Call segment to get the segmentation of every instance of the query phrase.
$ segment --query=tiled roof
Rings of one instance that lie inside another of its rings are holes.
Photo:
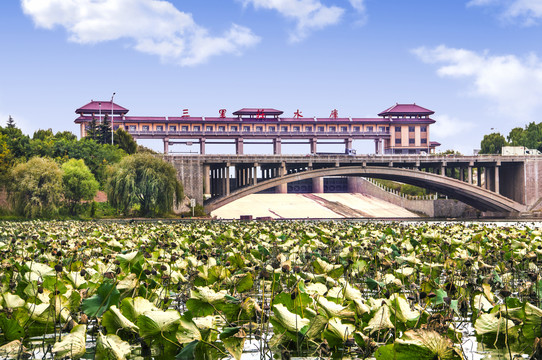
[[[99,113],[100,111],[103,113],[111,112],[112,107],[113,105],[113,112],[119,114],[117,113],[121,113],[126,114],[129,110],[116,104],[111,101],[92,101],[75,111],[75,112],[80,114],[83,113],[87,114],[90,113]]]
[[[233,112],[233,115],[242,116],[247,115],[257,115],[261,113],[263,111],[264,115],[279,115],[283,114],[283,111],[270,108],[244,108],[237,111]]]
[[[378,114],[379,116],[398,115],[430,115],[434,114],[434,111],[424,108],[415,104],[398,104],[398,103]]]

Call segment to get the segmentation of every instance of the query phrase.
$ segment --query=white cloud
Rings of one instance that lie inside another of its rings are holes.
[[[431,49],[421,47],[412,51],[424,62],[432,64],[440,64],[437,72],[441,77],[464,78],[469,79],[472,83],[470,95],[487,98],[496,104],[498,112],[510,116],[516,121],[526,122],[523,117],[533,118],[536,112],[542,109],[542,62],[539,58],[532,54],[522,58],[512,55],[491,55],[487,52],[479,53],[468,50],[451,48],[442,45]]]
[[[358,11],[359,12],[365,12],[365,9],[364,0],[349,0],[352,7]]]
[[[206,29],[196,24],[190,14],[179,11],[171,2],[160,0],[21,0],[24,13],[31,16],[37,26],[51,30],[56,26],[64,27],[69,32],[69,40],[77,43],[88,44],[121,39],[131,39],[136,50],[146,53],[160,56],[162,60],[174,62],[184,65],[193,65],[201,63],[211,57],[226,53],[238,54],[242,48],[255,45],[259,40],[248,28],[233,24],[229,31],[218,37],[211,36]]]
[[[503,7],[502,13],[501,15],[503,19],[511,20],[514,19],[523,19],[523,24],[528,26],[536,24],[542,17],[542,1],[538,0],[472,0],[467,3],[467,6],[498,6]]]
[[[301,41],[308,36],[311,31],[317,30],[338,23],[344,12],[344,9],[334,6],[325,6],[318,0],[238,0],[245,6],[252,4],[256,9],[260,8],[277,11],[286,18],[292,19],[297,22],[295,30],[290,33],[290,41],[295,42]],[[351,0],[352,4],[363,5],[362,1],[358,0]]]
[[[445,114],[435,117],[436,123],[431,126],[431,137],[439,139],[443,139],[455,136],[466,132],[474,128],[475,123],[462,121],[458,119]]]

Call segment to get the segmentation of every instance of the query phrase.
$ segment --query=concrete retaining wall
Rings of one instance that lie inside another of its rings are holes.
[[[203,204],[203,165],[199,158],[193,157],[184,158],[180,156],[165,156],[165,159],[173,165],[177,171],[177,179],[182,182],[184,188],[184,192],[187,197],[191,199],[196,199],[197,204]]]
[[[452,199],[422,200],[412,200],[393,194],[382,189],[370,182],[360,177],[348,177],[349,191],[353,193],[360,193],[372,196],[402,207],[413,212],[424,214],[430,217],[460,217],[464,215],[466,211],[471,209],[469,206],[459,201]]]

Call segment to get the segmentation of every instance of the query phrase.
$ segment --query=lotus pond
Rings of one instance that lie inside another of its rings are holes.
[[[0,358],[17,359],[35,358],[158,359],[268,359],[277,358],[438,359],[542,359],[542,282],[539,274],[542,263],[542,232],[535,223],[501,225],[477,223],[291,222],[231,222],[106,223],[68,222],[0,222]]]

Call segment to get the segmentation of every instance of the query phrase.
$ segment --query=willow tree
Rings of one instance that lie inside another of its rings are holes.
[[[13,205],[14,210],[19,214],[29,218],[51,217],[57,214],[62,195],[62,171],[55,161],[46,158],[34,157],[27,162],[19,164],[12,169],[9,190],[9,195]]]
[[[124,158],[114,167],[108,182],[108,200],[111,205],[125,213],[129,213],[133,209],[139,207],[139,213],[143,216],[151,216],[164,214],[172,211],[174,203],[178,205],[184,196],[181,183],[177,180],[175,167],[158,157],[148,154],[135,154]]]

